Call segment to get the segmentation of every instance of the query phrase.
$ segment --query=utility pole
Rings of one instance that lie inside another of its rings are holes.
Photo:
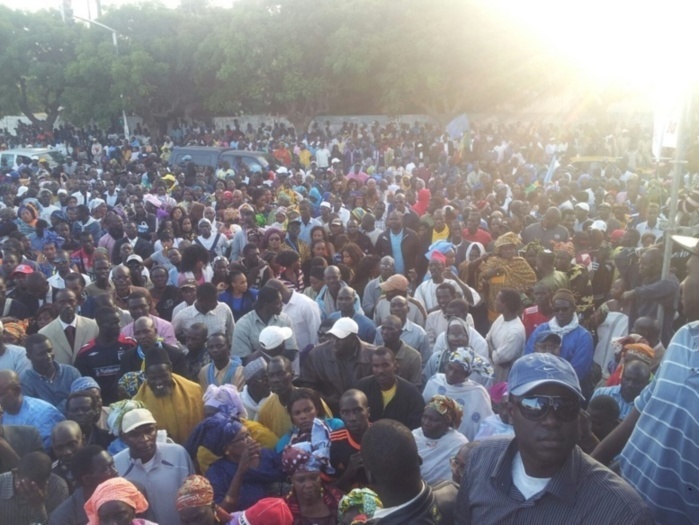
[[[72,0],[61,0],[61,15],[64,22],[70,21],[73,17]]]
[[[100,22],[83,18],[75,15],[72,13],[71,4],[71,0],[62,0],[62,13],[65,22],[77,20],[87,23],[89,27],[96,26],[111,32],[115,56],[119,58],[118,37],[118,32],[114,29]],[[125,139],[129,140],[130,132],[125,111],[123,93],[120,93],[120,95],[122,110],[123,128]],[[68,7],[66,10],[66,4]]]

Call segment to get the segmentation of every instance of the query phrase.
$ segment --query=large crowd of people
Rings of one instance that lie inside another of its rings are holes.
[[[699,193],[693,173],[686,174],[674,231],[668,231],[670,167],[650,165],[650,138],[642,127],[481,125],[456,140],[427,124],[315,124],[303,136],[282,124],[215,128],[178,121],[160,138],[139,125],[128,139],[108,130],[62,126],[51,133],[29,125],[0,133],[1,150],[19,146],[57,148],[67,155],[58,166],[37,155],[1,167],[0,198],[0,521],[14,525],[184,524],[323,525],[349,524],[587,523],[601,524],[696,523],[699,515],[698,385],[699,303]],[[189,156],[171,166],[170,155],[176,145],[216,146],[264,152],[270,162],[268,171],[247,165],[198,166]],[[663,271],[666,243],[672,244],[669,273]]]

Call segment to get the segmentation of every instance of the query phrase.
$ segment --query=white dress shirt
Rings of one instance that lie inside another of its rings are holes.
[[[299,351],[301,351],[309,345],[318,345],[318,332],[321,322],[321,314],[320,309],[317,303],[303,294],[292,291],[292,295],[288,303],[284,305],[282,312],[286,314],[291,320]]]

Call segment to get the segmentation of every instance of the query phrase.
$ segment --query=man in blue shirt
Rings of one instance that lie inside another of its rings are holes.
[[[42,334],[34,334],[27,337],[25,343],[27,356],[32,364],[32,368],[23,372],[20,378],[23,394],[48,402],[65,414],[65,406],[73,381],[81,376],[77,369],[72,366],[55,362],[52,343],[48,337]]]
[[[348,317],[354,320],[357,324],[359,328],[358,336],[363,341],[372,345],[376,334],[376,327],[373,321],[366,316],[357,309],[359,299],[355,290],[348,286],[344,286],[338,293],[336,302],[338,310],[328,315],[328,319],[335,321],[341,317]]]
[[[420,248],[420,243],[416,232],[408,228],[403,226],[403,217],[400,212],[394,211],[389,214],[387,224],[389,229],[380,234],[376,242],[376,251],[380,257],[391,256],[395,259],[395,269],[396,273],[405,275],[415,267],[416,261],[418,256],[422,256],[423,252]]]
[[[298,238],[305,243],[310,246],[311,242],[311,231],[314,226],[321,226],[321,222],[311,217],[312,209],[311,203],[307,201],[303,201],[299,204],[300,222],[300,231],[298,235]]]
[[[621,381],[619,385],[598,388],[594,393],[592,398],[603,395],[612,397],[616,402],[619,407],[620,411],[619,419],[625,419],[634,407],[634,400],[650,382],[651,374],[650,367],[645,363],[639,360],[635,360],[625,364],[622,372]]]
[[[51,442],[51,431],[56,424],[66,418],[53,406],[42,400],[23,395],[17,374],[11,370],[0,370],[0,405],[3,411],[2,421],[4,425],[24,425],[36,427],[40,434],[46,450],[50,450]]]

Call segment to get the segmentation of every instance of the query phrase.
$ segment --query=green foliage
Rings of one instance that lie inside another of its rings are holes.
[[[58,115],[62,97],[71,84],[65,69],[76,61],[75,49],[82,28],[69,27],[62,23],[56,11],[45,11],[29,14],[0,7],[0,72],[0,105],[6,113],[17,110],[21,111],[34,122],[39,122],[34,113],[42,112],[47,114],[47,126],[52,125]]]
[[[553,54],[517,24],[490,8],[487,3],[473,0],[344,0],[237,0],[230,9],[213,8],[201,0],[182,0],[180,7],[172,10],[151,2],[108,10],[99,21],[118,31],[119,53],[117,57],[109,31],[94,25],[62,23],[56,10],[27,14],[0,7],[0,105],[7,113],[19,110],[33,117],[34,112],[45,112],[54,120],[61,106],[65,117],[77,124],[114,121],[123,110],[143,117],[150,126],[163,128],[167,121],[177,117],[264,112],[286,116],[301,129],[314,117],[326,113],[428,113],[445,121],[461,112],[489,109],[507,100],[525,104],[538,93],[571,80],[570,71],[554,62]]]

